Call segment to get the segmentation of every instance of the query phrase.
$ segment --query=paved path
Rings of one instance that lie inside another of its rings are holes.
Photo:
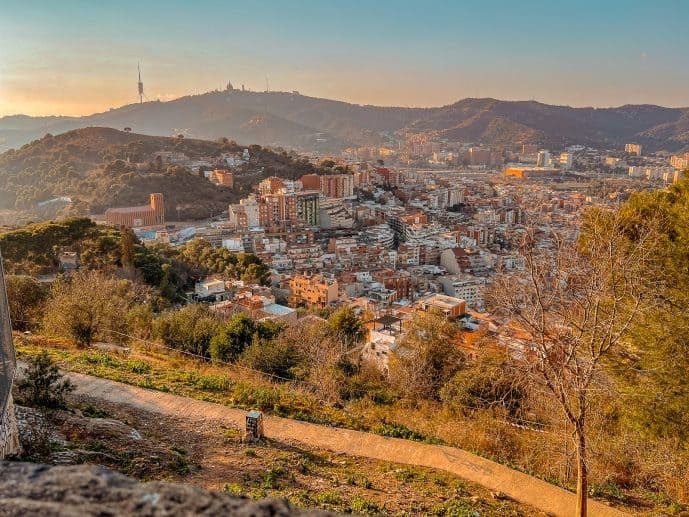
[[[327,427],[279,417],[267,416],[264,421],[264,429],[266,437],[280,441],[292,441],[302,443],[310,448],[330,450],[334,452],[386,461],[444,470],[494,491],[502,492],[513,499],[532,506],[555,516],[570,517],[574,515],[575,499],[574,494],[536,478],[456,448],[427,444],[357,431]],[[113,403],[127,405],[151,412],[173,417],[182,417],[206,421],[211,420],[231,423],[242,429],[246,412],[221,405],[136,387],[108,380],[76,373],[67,373],[77,388],[74,394],[92,397]],[[626,514],[598,502],[590,501],[589,512],[590,516],[618,517]]]

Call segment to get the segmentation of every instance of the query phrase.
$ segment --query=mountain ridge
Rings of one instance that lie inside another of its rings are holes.
[[[21,146],[48,133],[59,133],[88,126],[101,126],[121,129],[128,126],[138,133],[153,135],[171,135],[180,134],[199,139],[229,138],[234,140],[312,152],[335,153],[351,146],[391,144],[405,134],[423,133],[431,137],[498,146],[532,143],[555,148],[571,144],[618,147],[629,141],[639,142],[650,150],[678,151],[689,147],[689,108],[671,108],[650,104],[626,105],[606,108],[553,105],[531,100],[509,101],[490,98],[466,98],[440,107],[387,107],[364,105],[285,92],[253,92],[233,90],[212,92],[182,97],[169,101],[152,101],[139,104],[131,104],[81,117],[59,116],[33,117],[22,115],[12,115],[0,118],[0,151]]]

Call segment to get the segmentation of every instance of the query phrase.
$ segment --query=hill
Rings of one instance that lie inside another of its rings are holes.
[[[183,152],[189,159],[218,158],[223,153],[240,153],[245,147],[228,140],[209,141],[186,138],[150,136],[100,127],[90,127],[71,131],[55,136],[49,134],[16,150],[10,150],[0,155],[0,209],[35,210],[37,203],[63,196],[72,198],[73,203],[69,215],[84,215],[88,213],[102,213],[107,207],[145,204],[149,192],[161,192],[165,195],[167,218],[203,218],[226,209],[228,204],[237,200],[258,179],[273,174],[288,177],[296,177],[319,170],[293,153],[271,151],[256,145],[249,146],[251,159],[236,170],[237,181],[233,189],[215,186],[206,179],[183,167],[163,164],[155,160],[155,154],[161,151]]]
[[[446,106],[431,108],[414,108],[365,106],[283,92],[247,92],[234,90],[184,97],[168,102],[152,102],[128,105],[102,113],[81,117],[29,117],[20,115],[0,118],[0,150],[20,146],[49,132],[58,133],[85,126],[130,127],[142,134],[170,135],[182,132],[191,137],[211,139],[226,137],[240,141],[312,151],[335,152],[352,145],[375,145],[383,143],[394,133],[426,133],[449,139],[496,145],[520,143],[534,143],[554,147],[566,144],[587,144],[595,146],[619,146],[629,141],[640,142],[649,149],[675,151],[689,147],[689,108],[668,108],[652,105],[630,105],[600,109],[548,105],[533,101],[508,101],[468,98]]]

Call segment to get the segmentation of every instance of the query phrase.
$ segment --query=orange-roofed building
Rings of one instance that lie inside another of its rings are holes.
[[[107,223],[116,226],[130,227],[129,228],[164,224],[165,218],[164,198],[162,193],[152,193],[150,196],[150,204],[146,205],[130,207],[111,208],[105,211],[105,218]]]

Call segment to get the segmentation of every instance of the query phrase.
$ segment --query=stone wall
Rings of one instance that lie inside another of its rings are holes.
[[[10,396],[5,412],[0,417],[0,459],[2,459],[9,455],[18,453],[19,446],[15,413],[12,399]]]
[[[18,451],[18,446],[16,420],[11,392],[16,363],[9,309],[2,260],[0,255],[0,459]]]

